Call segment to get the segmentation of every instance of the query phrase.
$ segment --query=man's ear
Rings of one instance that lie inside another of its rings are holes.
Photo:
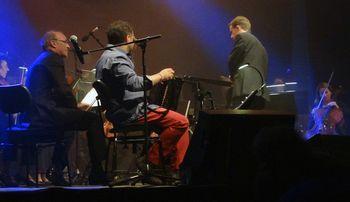
[[[126,37],[126,41],[133,41],[133,38],[131,34],[127,34]]]
[[[54,40],[50,40],[49,43],[50,46],[54,48],[58,47],[57,46],[57,42]]]

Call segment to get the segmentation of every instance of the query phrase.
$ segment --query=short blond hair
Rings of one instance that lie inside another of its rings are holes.
[[[251,24],[248,18],[244,16],[239,16],[235,17],[229,24],[229,27],[234,27],[238,25],[244,30],[247,31],[249,31],[250,33],[251,29]]]

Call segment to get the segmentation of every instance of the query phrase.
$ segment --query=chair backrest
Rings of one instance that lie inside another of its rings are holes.
[[[1,111],[8,114],[20,113],[24,112],[28,110],[31,104],[32,99],[31,95],[29,91],[25,86],[19,84],[17,85],[0,86],[0,111]]]
[[[101,104],[102,107],[106,109],[110,108],[109,107],[109,103],[112,97],[112,96],[111,92],[109,88],[104,82],[100,80],[96,80],[92,85],[96,91],[98,95],[96,98],[98,100],[100,100]]]

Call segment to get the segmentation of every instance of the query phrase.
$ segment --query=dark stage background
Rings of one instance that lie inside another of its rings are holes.
[[[349,50],[349,24],[346,12],[345,2],[335,0],[332,4],[312,1],[292,0],[272,0],[265,2],[256,0],[250,1],[226,0],[139,0],[120,1],[116,0],[45,0],[2,0],[0,10],[0,52],[8,52],[10,59],[10,65],[11,71],[9,77],[13,82],[17,82],[18,74],[17,67],[21,65],[29,66],[41,51],[38,42],[44,32],[51,29],[62,30],[68,37],[73,34],[77,35],[80,39],[92,29],[98,25],[99,29],[95,34],[102,42],[106,43],[105,33],[109,23],[117,19],[123,19],[133,24],[138,37],[143,37],[149,35],[161,34],[162,38],[149,43],[146,55],[146,61],[149,74],[154,73],[168,66],[174,67],[178,76],[188,75],[216,79],[223,75],[227,75],[227,58],[233,45],[230,36],[227,25],[235,15],[244,15],[251,19],[252,25],[252,32],[264,43],[269,55],[269,68],[268,84],[273,84],[276,78],[281,78],[285,81],[299,81],[299,89],[308,93],[306,101],[311,108],[315,86],[320,81],[326,81],[334,68],[335,74],[333,84],[342,86],[343,99],[347,100],[347,92],[350,82],[348,78]],[[101,53],[85,56],[86,64],[81,65],[76,61],[71,52],[71,56],[67,61],[68,73],[74,76],[74,67],[91,70]],[[85,43],[80,42],[84,50],[99,48],[98,44],[91,38]],[[136,49],[134,58],[138,67],[137,71],[141,72],[141,51]],[[305,102],[296,104],[305,106]]]

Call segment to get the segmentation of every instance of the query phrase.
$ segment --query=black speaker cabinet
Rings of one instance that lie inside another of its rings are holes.
[[[309,146],[313,149],[314,152],[322,154],[326,159],[328,161],[332,161],[336,162],[338,166],[347,167],[345,168],[350,169],[350,136],[348,135],[322,135],[318,134],[309,139],[308,142]]]
[[[307,92],[303,91],[297,91],[295,92],[284,92],[274,93],[269,95],[269,102],[266,103],[265,109],[268,110],[287,111],[291,113],[295,113],[297,112],[300,114],[308,114],[309,112],[308,105],[304,103],[308,103],[308,97]]]
[[[238,188],[238,192],[249,194],[253,189],[253,183],[256,171],[256,161],[252,150],[252,146],[255,136],[263,127],[274,126],[282,124],[292,127],[294,126],[294,114],[286,112],[282,112],[261,110],[213,110],[209,111],[200,111],[198,121],[182,166],[185,176],[184,180],[189,184],[195,185],[206,184],[228,184]]]

